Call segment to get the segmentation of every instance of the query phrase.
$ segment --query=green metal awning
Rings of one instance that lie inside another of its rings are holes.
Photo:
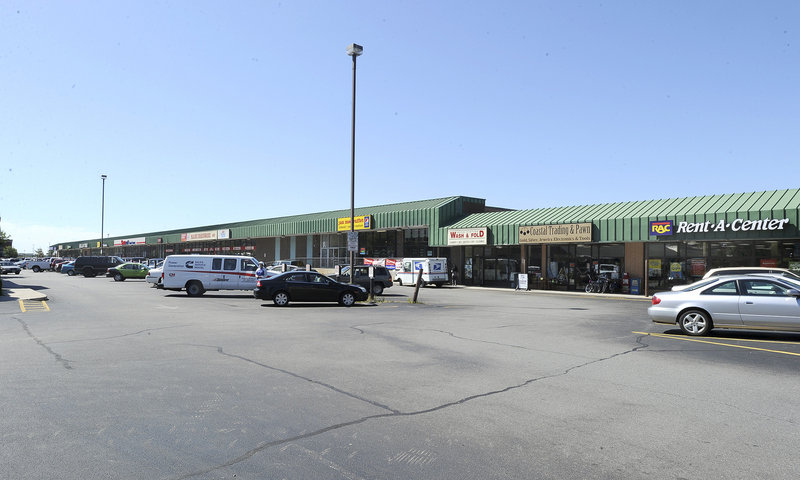
[[[746,193],[714,195],[589,205],[478,213],[470,215],[445,227],[443,230],[461,228],[488,228],[490,245],[514,245],[519,243],[519,227],[525,226],[588,223],[593,223],[593,242],[627,242],[677,240],[752,238],[795,238],[799,236],[798,227],[800,220],[800,188]],[[734,232],[729,229],[723,232],[708,232],[660,237],[650,236],[650,221],[671,221],[677,226],[680,222],[699,223],[710,222],[716,226],[721,221],[728,223],[738,219],[746,220],[775,219],[788,219],[788,226],[779,232],[756,231]]]
[[[350,209],[344,209],[324,212],[209,225],[187,228],[110,237],[104,240],[112,243],[116,240],[146,237],[146,244],[169,243],[177,243],[181,241],[181,234],[226,229],[231,229],[231,239],[254,238],[333,233],[337,232],[337,218],[350,217]],[[374,224],[372,230],[424,227],[428,228],[431,241],[441,242],[447,239],[437,237],[441,231],[441,226],[476,211],[483,211],[485,199],[461,196],[453,196],[434,199],[355,208],[354,215],[359,216],[372,215]],[[75,248],[80,244],[96,245],[100,238],[85,240],[58,243]]]

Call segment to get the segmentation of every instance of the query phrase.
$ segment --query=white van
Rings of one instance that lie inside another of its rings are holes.
[[[404,258],[396,264],[395,275],[395,280],[401,285],[415,285],[420,271],[422,274],[422,285],[433,284],[440,287],[448,282],[447,262],[447,258]]]
[[[180,290],[185,289],[189,296],[199,296],[209,290],[254,290],[256,285],[258,264],[255,258],[247,256],[221,255],[170,255],[164,260],[162,275],[162,288],[169,290]]]

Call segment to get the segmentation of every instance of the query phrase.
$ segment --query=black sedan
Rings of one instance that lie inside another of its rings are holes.
[[[367,293],[366,289],[358,285],[347,284],[338,282],[317,272],[298,271],[284,273],[270,278],[262,278],[258,280],[254,295],[257,299],[272,300],[278,306],[286,306],[290,301],[297,302],[337,302],[344,306],[350,307],[357,301],[367,300]]]

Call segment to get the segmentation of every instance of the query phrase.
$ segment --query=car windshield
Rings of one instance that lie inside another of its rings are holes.
[[[800,290],[800,279],[797,279],[791,276],[778,276],[773,278],[784,284],[789,286],[794,289]]]
[[[798,282],[800,282],[800,276],[792,272],[781,272],[782,276]]]

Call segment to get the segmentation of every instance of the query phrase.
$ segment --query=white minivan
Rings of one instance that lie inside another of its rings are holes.
[[[163,263],[161,287],[167,290],[180,290],[185,289],[188,295],[193,297],[202,295],[205,291],[214,290],[254,290],[256,285],[258,264],[255,258],[247,256],[223,255],[171,255],[166,257]]]

